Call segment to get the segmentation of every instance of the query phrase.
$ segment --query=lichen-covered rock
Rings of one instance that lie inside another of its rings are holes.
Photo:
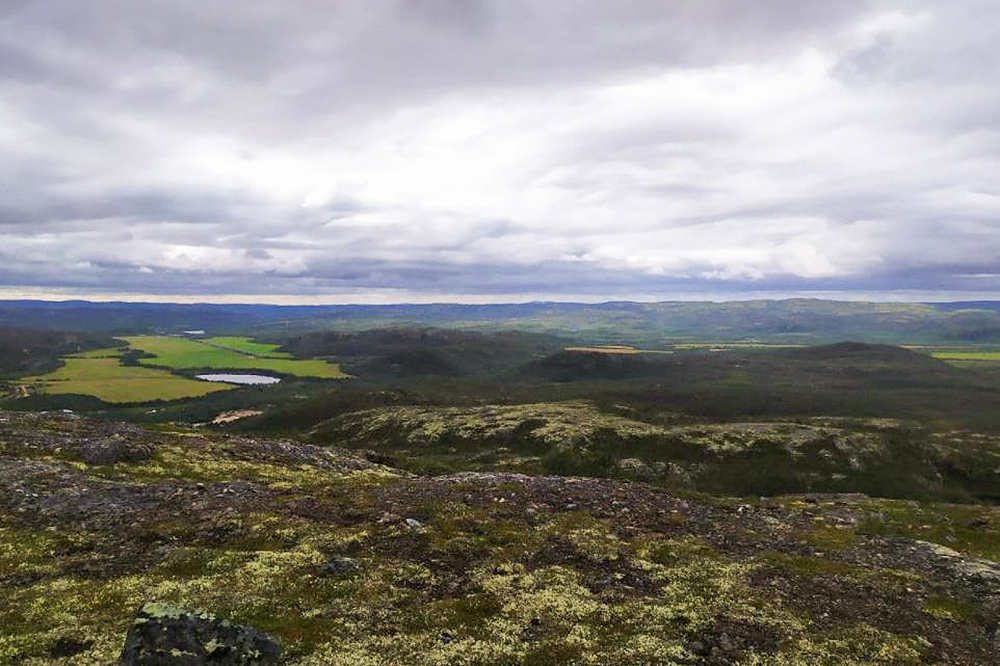
[[[277,663],[283,651],[278,640],[253,628],[234,624],[205,612],[187,610],[162,603],[145,603],[139,611],[127,635],[118,666],[195,666],[205,664],[224,666],[264,666]]]
[[[150,459],[154,452],[154,446],[148,442],[113,437],[82,441],[75,451],[80,459],[87,464],[96,465],[115,464],[121,462],[140,462]]]
[[[620,471],[626,475],[640,479],[651,479],[654,475],[653,470],[641,460],[637,458],[626,458],[618,461],[617,465]]]
[[[338,577],[346,577],[351,575],[360,571],[361,567],[357,560],[348,557],[336,556],[331,558],[321,565],[319,571],[323,575]]]
[[[71,657],[86,651],[90,649],[94,644],[94,640],[80,640],[69,637],[59,637],[49,649],[49,656],[53,658],[58,658]]]
[[[953,549],[937,544],[919,540],[915,542],[917,548],[929,553],[941,563],[966,578],[982,581],[991,584],[995,587],[1000,585],[1000,564],[986,560],[966,557]]]

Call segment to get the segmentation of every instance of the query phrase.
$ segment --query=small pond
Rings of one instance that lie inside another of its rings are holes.
[[[280,378],[270,376],[251,374],[203,374],[196,377],[199,379],[215,382],[221,382],[246,385],[263,385],[272,384],[280,382]]]

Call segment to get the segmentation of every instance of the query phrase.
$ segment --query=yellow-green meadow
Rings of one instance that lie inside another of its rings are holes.
[[[119,359],[114,357],[102,357],[90,358],[73,357],[64,359],[65,365],[50,373],[21,380],[24,384],[33,386],[38,391],[51,394],[76,394],[91,395],[106,402],[115,403],[143,402],[153,400],[170,400],[202,396],[212,392],[232,389],[231,385],[196,380],[172,374],[168,371],[155,368],[121,365]]]
[[[261,357],[235,351],[237,345],[247,349],[254,348],[262,350],[273,346],[250,342],[245,338],[215,338],[229,342],[226,348],[213,344],[213,339],[203,341],[194,339],[168,336],[137,336],[122,338],[133,348],[152,354],[156,357],[140,359],[141,365],[185,369],[208,368],[213,369],[270,371],[295,376],[335,379],[348,377],[338,365],[319,360],[302,360],[286,358]]]

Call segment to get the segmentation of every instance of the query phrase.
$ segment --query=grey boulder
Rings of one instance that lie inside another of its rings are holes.
[[[250,627],[237,625],[203,611],[187,610],[163,603],[145,603],[138,612],[128,632],[118,666],[195,666],[206,664],[221,666],[266,666],[278,663],[283,651],[281,644],[277,639]]]

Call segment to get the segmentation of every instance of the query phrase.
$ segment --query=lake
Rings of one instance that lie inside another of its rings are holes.
[[[280,378],[270,376],[251,374],[205,374],[201,375],[196,375],[198,379],[214,382],[221,382],[248,385],[264,385],[277,383],[281,381]]]

